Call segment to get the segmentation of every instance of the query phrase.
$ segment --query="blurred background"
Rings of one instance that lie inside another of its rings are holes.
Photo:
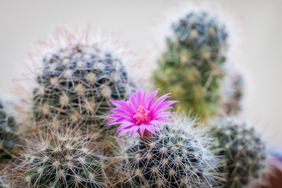
[[[245,96],[243,102],[244,110],[244,118],[249,121],[261,131],[272,146],[282,147],[282,102],[281,98],[282,94],[282,52],[282,24],[281,19],[282,0],[251,0],[247,1],[239,0],[196,1],[166,0],[140,0],[136,1],[128,0],[111,1],[85,0],[80,1],[70,0],[50,0],[46,1],[30,0],[23,1],[9,0],[0,0],[0,96],[10,96],[12,86],[20,76],[26,66],[27,54],[32,51],[35,41],[53,32],[57,26],[67,25],[74,28],[89,26],[94,29],[100,28],[108,32],[114,32],[117,37],[146,64],[154,61],[155,56],[159,53],[158,42],[163,40],[166,32],[161,30],[163,25],[169,26],[168,17],[177,17],[178,9],[194,7],[204,8],[210,10],[212,14],[219,15],[219,19],[227,24],[230,35],[230,56],[228,60],[237,65],[246,76]]]

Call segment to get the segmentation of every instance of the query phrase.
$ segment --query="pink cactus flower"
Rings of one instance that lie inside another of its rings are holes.
[[[151,93],[142,92],[139,88],[136,93],[131,94],[128,101],[111,101],[115,108],[111,109],[111,114],[107,117],[111,120],[107,123],[108,126],[119,125],[117,131],[121,137],[127,133],[132,137],[137,133],[142,137],[148,134],[156,134],[156,129],[160,128],[162,124],[166,123],[170,123],[169,119],[173,114],[168,110],[172,109],[172,105],[177,101],[170,100],[166,100],[170,97],[170,93],[157,98],[158,90],[156,90]]]

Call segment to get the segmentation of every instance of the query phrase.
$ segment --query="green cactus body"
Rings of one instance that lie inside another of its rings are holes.
[[[124,66],[122,60],[114,56],[105,49],[101,49],[94,45],[86,45],[76,44],[49,53],[42,59],[43,67],[42,74],[38,75],[37,79],[38,87],[34,90],[33,105],[33,109],[36,120],[46,119],[48,120],[56,118],[57,120],[71,122],[74,124],[89,125],[93,129],[100,129],[105,115],[111,107],[110,100],[127,99],[131,84],[128,79],[128,76]]]
[[[4,162],[5,159],[9,159],[13,157],[15,151],[17,140],[17,136],[15,132],[15,121],[14,117],[8,115],[5,110],[0,100],[0,161],[3,162]]]
[[[185,187],[211,187],[216,178],[217,174],[215,170],[217,164],[216,159],[207,148],[207,146],[198,139],[197,136],[176,128],[170,128],[166,125],[159,133],[151,138],[150,143],[142,139],[125,150],[126,159],[121,168],[122,180],[120,187],[168,187],[174,188]]]
[[[92,187],[94,188],[103,187],[105,179],[103,169],[103,164],[100,157],[96,153],[92,147],[91,140],[86,136],[79,135],[79,133],[73,131],[69,131],[63,134],[52,130],[47,136],[42,136],[39,138],[28,141],[26,150],[25,151],[25,158],[20,166],[21,167],[26,180],[30,187],[37,187],[44,188],[55,187],[53,188],[73,187],[77,188],[82,187]]]
[[[212,126],[210,131],[213,136],[218,140],[215,150],[217,152],[225,158],[226,164],[220,169],[227,175],[225,188],[241,188],[247,185],[253,181],[251,180],[259,179],[264,171],[267,157],[265,145],[261,138],[257,134],[253,128],[247,128],[245,124],[237,123],[233,120],[220,120],[217,124],[219,125]]]
[[[153,75],[153,80],[156,87],[160,88],[161,94],[168,92],[171,92],[173,97],[179,101],[178,106],[179,110],[189,113],[192,112],[204,120],[217,113],[218,104],[220,100],[220,84],[223,73],[222,66],[225,61],[226,42],[227,34],[224,27],[217,23],[215,19],[211,18],[205,13],[189,13],[188,15],[182,18],[172,25],[174,36],[167,39],[167,48],[159,60],[159,65]]]

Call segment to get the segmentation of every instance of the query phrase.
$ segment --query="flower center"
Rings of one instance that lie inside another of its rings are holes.
[[[136,121],[136,124],[139,125],[149,123],[147,122],[151,121],[150,111],[145,108],[144,106],[140,105],[139,105],[137,109],[137,111],[134,115],[133,117]]]

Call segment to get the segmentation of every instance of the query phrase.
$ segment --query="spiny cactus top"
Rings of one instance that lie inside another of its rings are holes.
[[[166,126],[155,135],[153,135],[149,143],[143,139],[140,140],[121,151],[124,156],[125,160],[119,169],[121,174],[120,187],[146,187],[150,188],[161,187],[165,188],[168,187],[172,188],[187,187],[199,188],[200,187],[211,187],[219,175],[216,173],[216,169],[218,162],[217,160],[210,151],[207,141],[210,141],[205,137],[197,133],[190,128],[195,125],[187,119],[177,119],[171,124]],[[178,128],[179,124],[185,124],[185,129],[191,132],[187,132]]]
[[[220,49],[220,47],[225,47],[226,43],[227,34],[225,30],[225,27],[219,24],[218,21],[211,17],[205,12],[198,12],[200,13],[191,12],[177,21],[172,24],[172,28],[174,32],[173,38],[168,38],[168,41],[175,42],[172,40],[176,40],[192,50],[196,50],[196,48],[204,48],[200,50],[207,50],[206,52],[210,55],[205,54],[201,54],[202,56],[207,55],[207,61],[210,57],[212,61],[216,61],[216,63],[221,63],[217,61],[219,57],[224,58],[224,54],[222,53],[224,49]],[[196,59],[194,63],[205,63],[205,61],[200,62]],[[196,51],[199,53],[204,51]],[[204,60],[206,59],[201,59]]]
[[[0,102],[0,161],[4,159],[5,159],[9,158],[13,156],[13,151],[15,148],[17,137],[15,133],[15,121],[14,117],[10,116],[6,113],[1,101]]]
[[[181,110],[188,113],[193,112],[201,119],[206,119],[217,112],[220,98],[220,94],[219,90],[220,86],[220,81],[223,74],[222,65],[225,61],[225,57],[227,34],[224,27],[215,19],[209,16],[205,13],[196,13],[192,12],[181,18],[172,24],[173,35],[167,38],[167,48],[159,60],[159,65],[153,75],[153,79],[155,86],[160,88],[161,93],[170,92],[172,93],[172,97],[180,101],[177,107]]]
[[[222,168],[222,171],[227,175],[225,188],[240,188],[244,187],[248,184],[254,179],[258,179],[264,170],[266,166],[266,159],[267,157],[265,144],[255,131],[253,128],[247,128],[245,124],[239,123],[233,120],[221,120],[215,124],[217,125],[212,126],[210,132],[217,140],[216,150],[218,150],[220,155],[224,156],[226,163]]]
[[[57,118],[57,119],[71,121],[76,124],[80,122],[88,125],[97,124],[102,124],[101,120],[111,107],[110,99],[120,100],[121,99],[127,99],[131,84],[124,66],[122,59],[104,47],[101,47],[97,44],[82,44],[78,41],[77,43],[71,43],[65,47],[59,48],[48,52],[41,60],[43,67],[42,73],[37,76],[38,88],[34,89],[33,106],[33,110],[37,120]]]
[[[146,92],[142,92],[139,88],[136,93],[130,95],[129,101],[111,101],[116,107],[111,110],[111,114],[108,116],[111,120],[106,124],[110,126],[113,125],[120,124],[119,129],[118,127],[119,137],[129,132],[131,137],[138,132],[142,138],[146,133],[155,134],[157,128],[160,128],[160,124],[165,123],[170,123],[169,117],[173,115],[169,111],[172,107],[171,105],[175,103],[175,101],[167,100],[170,96],[169,94],[164,95],[157,99],[156,98],[158,91],[157,89],[150,94]]]
[[[70,187],[68,188],[91,187],[96,188],[104,186],[104,179],[103,166],[101,162],[101,159],[93,147],[93,143],[91,143],[91,139],[86,136],[81,135],[73,130],[69,130],[64,133],[61,132],[51,131],[46,135],[39,135],[32,139],[27,141],[23,162],[18,166],[30,187],[52,187],[57,188]]]

